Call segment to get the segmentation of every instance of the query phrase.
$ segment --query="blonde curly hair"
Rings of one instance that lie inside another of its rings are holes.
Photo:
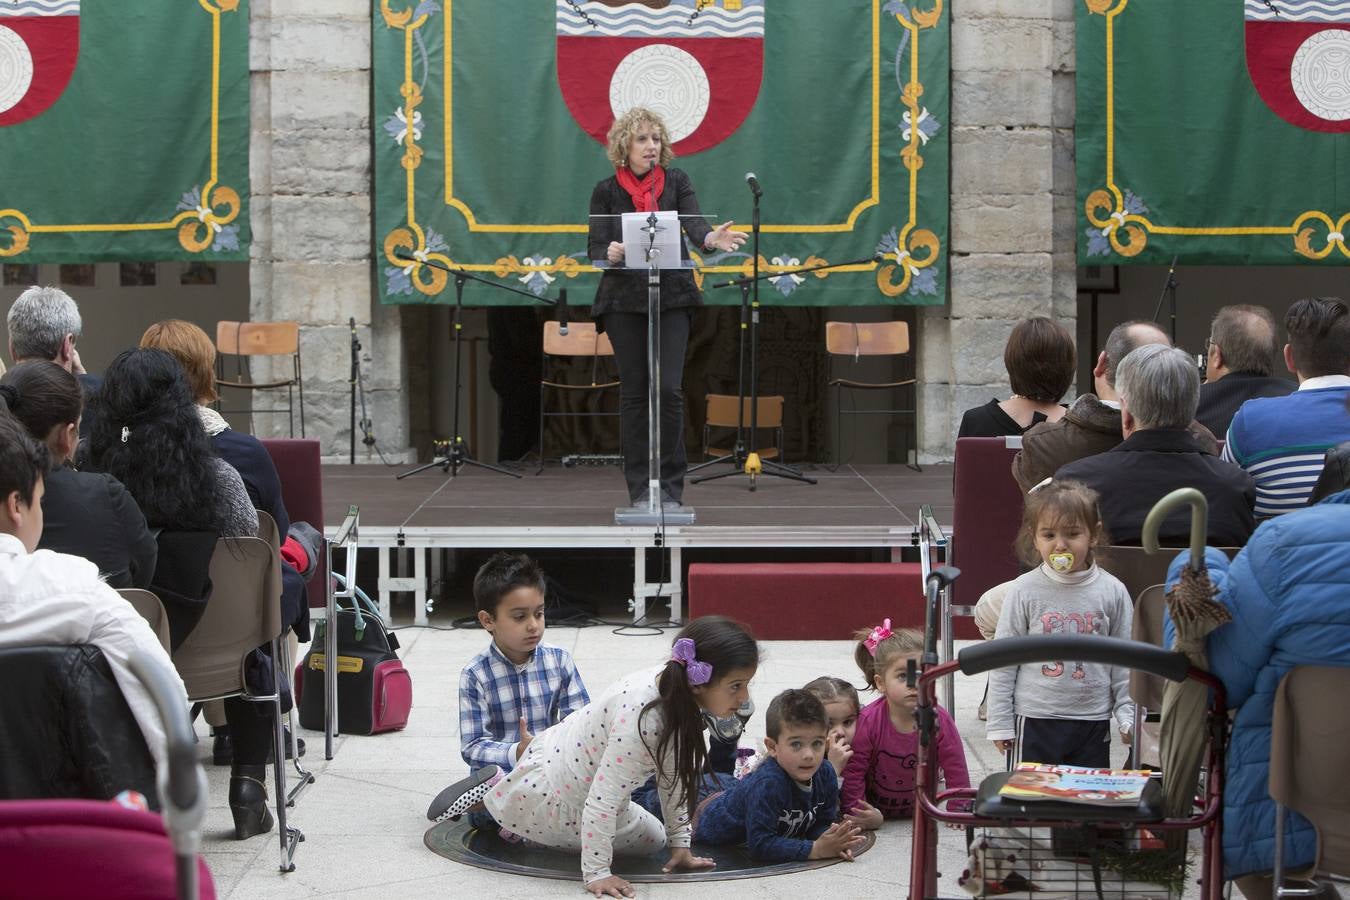
[[[665,123],[657,113],[646,107],[634,106],[616,118],[607,133],[607,158],[616,168],[627,166],[631,142],[643,125],[650,124],[658,130],[661,141],[661,150],[657,165],[666,168],[674,158],[669,133]]]

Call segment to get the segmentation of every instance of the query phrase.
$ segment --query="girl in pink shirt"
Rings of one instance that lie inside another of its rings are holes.
[[[891,630],[889,618],[872,630],[860,632],[855,658],[870,688],[883,695],[861,710],[851,745],[852,755],[844,769],[841,792],[841,808],[863,828],[879,828],[884,819],[909,818],[913,810],[918,739],[915,712],[919,693],[905,681],[910,659],[917,665],[922,653],[922,634],[912,629]],[[947,789],[971,786],[961,738],[952,716],[939,706],[936,752],[940,772]]]

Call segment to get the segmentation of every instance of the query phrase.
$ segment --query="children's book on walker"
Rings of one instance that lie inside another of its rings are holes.
[[[1133,806],[1138,804],[1150,776],[1149,771],[1081,768],[1030,763],[1021,763],[1000,789],[1000,796],[1020,801],[1039,801],[1044,800],[1103,806]]]

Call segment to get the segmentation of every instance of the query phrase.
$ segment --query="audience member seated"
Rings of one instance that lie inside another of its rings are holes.
[[[1289,379],[1272,376],[1279,353],[1275,321],[1267,309],[1259,306],[1235,305],[1221,308],[1212,321],[1210,335],[1206,343],[1206,381],[1201,387],[1196,419],[1216,436],[1225,435],[1234,415],[1245,401],[1252,398],[1287,396],[1296,386]]]
[[[1140,545],[1144,520],[1157,501],[1175,489],[1189,486],[1200,490],[1208,500],[1208,543],[1218,546],[1242,546],[1255,528],[1253,513],[1255,488],[1251,477],[1239,467],[1208,453],[1186,428],[1193,420],[1199,389],[1199,377],[1192,358],[1181,350],[1156,343],[1132,350],[1119,365],[1117,380],[1120,401],[1123,441],[1109,451],[1065,465],[1056,472],[1055,480],[1081,481],[1099,494],[1105,528],[1114,544]],[[1163,543],[1185,545],[1190,535],[1190,511],[1178,510],[1163,523],[1158,536]]]
[[[155,571],[157,545],[137,504],[118,479],[105,473],[79,472],[70,466],[77,445],[83,398],[81,387],[75,376],[52,361],[29,361],[17,365],[0,379],[0,390],[13,416],[27,429],[31,437],[46,445],[54,464],[46,479],[42,505],[45,524],[38,547],[81,557],[94,563],[111,588],[148,587]]]
[[[1059,402],[1071,385],[1075,375],[1076,355],[1072,335],[1054,320],[1042,316],[1021,321],[1013,328],[1005,347],[1004,360],[1013,393],[1007,400],[991,399],[988,404],[965,411],[957,437],[995,437],[1020,435],[1035,424],[1058,421],[1066,412]]]
[[[1042,423],[1031,428],[1023,435],[1023,448],[1015,457],[1012,469],[1014,477],[1024,493],[1072,461],[1105,452],[1120,443],[1122,432],[1118,397],[1116,391],[1117,369],[1122,360],[1137,347],[1152,344],[1171,345],[1166,335],[1154,322],[1135,320],[1116,326],[1111,332],[1093,370],[1095,396],[1091,393],[1079,396],[1059,421]],[[1218,454],[1218,444],[1213,435],[1201,426],[1193,423],[1190,429],[1207,452]]]
[[[175,646],[192,630],[209,595],[209,562],[218,536],[256,536],[258,517],[238,472],[213,454],[182,368],[173,356],[159,349],[135,349],[120,354],[106,369],[101,414],[90,436],[89,467],[116,475],[136,499],[151,526],[162,528],[154,589],[164,601]],[[265,771],[273,741],[271,708],[232,697],[223,706],[234,745],[229,798],[237,838],[242,839],[271,830],[274,822],[266,804]],[[249,686],[261,693],[271,692],[270,665],[249,666]],[[164,541],[167,534],[185,538],[171,544]],[[209,538],[202,556],[202,534]],[[174,595],[182,599],[182,604],[169,601]]]
[[[1223,839],[1224,878],[1233,880],[1249,900],[1271,897],[1273,803],[1267,791],[1275,688],[1292,666],[1350,666],[1350,491],[1341,491],[1311,508],[1294,511],[1262,525],[1231,562],[1221,551],[1206,550],[1206,567],[1219,599],[1232,613],[1232,621],[1215,629],[1207,638],[1208,669],[1224,683],[1230,712],[1234,715],[1224,780]],[[1316,838],[1310,822],[1290,810],[1285,835],[1285,864],[1292,873],[1308,867],[1314,862]],[[1168,575],[1169,590],[1190,558],[1187,552],[1173,560]],[[1166,622],[1166,645],[1172,645],[1173,625]],[[1327,703],[1345,702],[1345,698],[1327,698]]]
[[[1251,472],[1257,484],[1256,516],[1268,518],[1306,506],[1323,465],[1326,450],[1350,438],[1350,418],[1345,405],[1350,395],[1350,308],[1337,298],[1308,298],[1295,302],[1284,319],[1289,341],[1284,350],[1286,367],[1298,377],[1298,389],[1289,396],[1248,400],[1237,412],[1229,429],[1223,456]]]
[[[102,581],[94,564],[82,558],[36,549],[43,527],[44,472],[49,464],[48,454],[5,409],[7,404],[0,399],[0,648],[87,644],[98,648],[106,659],[158,765],[165,761],[165,735],[153,700],[129,668],[128,661],[134,653],[148,654],[174,675],[172,680],[186,705],[186,693],[169,658],[151,628],[117,592]],[[6,729],[31,727],[32,723],[4,723]]]
[[[33,286],[21,293],[9,310],[7,317],[8,341],[10,358],[16,364],[30,360],[53,361],[78,377],[85,394],[87,410],[80,437],[87,438],[96,409],[91,403],[96,398],[103,379],[84,370],[76,345],[82,330],[82,322],[76,302],[64,291],[52,286]]]

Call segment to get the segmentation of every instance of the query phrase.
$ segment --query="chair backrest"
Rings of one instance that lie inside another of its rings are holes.
[[[277,470],[281,486],[282,499],[291,520],[307,522],[322,534],[324,530],[324,509],[320,442],[316,439],[261,439]],[[326,564],[322,555],[327,553],[326,541],[320,543],[320,555],[315,574],[307,584],[308,605],[312,608],[325,607],[326,599],[323,574]]]
[[[138,790],[158,809],[154,761],[138,724],[103,653],[94,645],[64,645],[56,646],[14,646],[0,650],[0,681],[10,688],[0,693],[0,756],[0,800],[67,798],[108,800],[124,789]]]
[[[218,321],[216,335],[217,351],[225,354],[245,356],[293,354],[299,351],[299,325],[296,321],[259,322]]]
[[[1141,547],[1118,545],[1111,545],[1096,556],[1100,567],[1120,580],[1127,589],[1132,600],[1137,599],[1143,591],[1153,585],[1159,585],[1165,583],[1168,568],[1175,556],[1185,548],[1165,549],[1155,554],[1150,554]],[[1230,558],[1234,558],[1240,548],[1223,547],[1218,548]]]
[[[1159,583],[1147,587],[1138,593],[1133,612],[1131,639],[1162,648],[1164,636],[1165,597],[1163,584]],[[1165,684],[1165,679],[1133,668],[1129,675],[1130,694],[1133,701],[1146,709],[1161,711]]]
[[[1021,573],[1014,546],[1021,521],[1023,502],[1022,494],[1011,473],[1012,460],[1020,448],[1004,438],[964,437],[957,440],[955,450],[952,564],[961,569],[961,577],[953,584],[953,600],[956,605],[973,605],[985,591],[997,584],[1012,580]]]
[[[544,351],[545,355],[564,356],[597,356],[606,357],[614,355],[613,346],[607,333],[598,332],[596,324],[588,322],[574,322],[569,324],[568,334],[562,336],[558,322],[549,320],[544,323]]]
[[[862,356],[894,355],[908,353],[910,348],[908,323],[902,321],[862,323],[827,321],[825,325],[826,352],[837,355]]]
[[[267,543],[275,549],[279,550],[282,540],[279,534],[277,523],[270,514],[262,510],[257,510],[258,529],[256,536]]]
[[[707,394],[706,399],[706,425],[718,427],[736,427],[738,423],[738,399],[736,395]],[[760,428],[778,428],[782,426],[785,401],[784,395],[758,396],[755,406],[758,412],[756,424]],[[747,429],[751,421],[751,404],[748,397],[743,400],[744,422]]]
[[[167,614],[158,597],[149,590],[133,588],[118,589],[119,594],[130,603],[139,615],[146,620],[164,648],[167,653],[171,650],[170,633]]]
[[[1350,744],[1350,705],[1343,701],[1350,693],[1350,667],[1299,667],[1292,668],[1282,679],[1276,692],[1272,728],[1269,782],[1270,797],[1297,812],[1313,824],[1318,838],[1317,872],[1350,877],[1350,781],[1344,777],[1345,747]]]
[[[242,692],[244,687],[243,667],[245,659],[252,650],[278,637],[282,632],[280,605],[281,583],[279,554],[266,540],[254,537],[220,539],[210,565],[213,593],[201,619],[172,657],[191,699],[220,697]]]

